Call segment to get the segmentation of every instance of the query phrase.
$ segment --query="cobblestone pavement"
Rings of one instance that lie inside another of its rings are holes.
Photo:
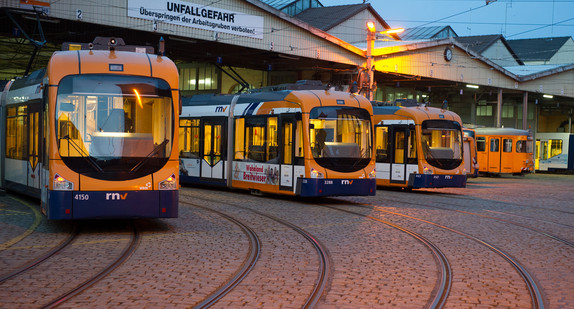
[[[521,177],[513,176],[469,179],[467,188],[405,191],[378,189],[376,197],[343,197],[306,200],[273,196],[258,197],[239,191],[183,187],[180,192],[180,215],[178,219],[134,220],[142,237],[134,253],[121,266],[80,294],[62,303],[59,308],[192,308],[226,284],[244,264],[252,249],[248,237],[236,223],[210,210],[218,211],[249,227],[258,237],[261,247],[254,266],[243,280],[216,302],[213,308],[302,308],[318,280],[320,263],[316,249],[307,239],[288,226],[272,218],[285,221],[306,231],[327,249],[328,259],[327,284],[316,308],[424,308],[430,304],[439,291],[442,270],[430,249],[418,236],[433,244],[444,254],[450,266],[451,276],[445,308],[533,308],[533,301],[525,280],[508,259],[515,261],[530,276],[539,290],[546,308],[574,308],[574,175],[533,174]],[[79,238],[63,251],[30,271],[0,283],[0,308],[36,308],[65,292],[123,249],[129,237],[122,228],[129,220],[78,222],[82,227]],[[38,214],[35,201],[7,195],[0,197],[0,279],[51,249],[68,237],[74,225],[70,222],[49,222]]]

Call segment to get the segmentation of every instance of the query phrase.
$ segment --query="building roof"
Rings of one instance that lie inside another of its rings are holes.
[[[524,61],[549,61],[558,51],[571,37],[550,37],[548,38],[518,39],[512,40],[506,40],[520,59]]]
[[[262,2],[278,10],[281,10],[287,6],[292,4],[293,3],[299,1],[297,0],[259,0]]]
[[[351,5],[343,5],[308,9],[296,15],[295,17],[310,24],[311,25],[324,31],[327,31],[348,19],[371,6],[368,4],[353,4]],[[330,18],[326,18],[327,15]]]
[[[310,8],[296,15],[295,17],[315,27],[324,31],[327,31],[344,22],[364,10],[369,10],[372,15],[387,29],[391,28],[384,20],[372,7],[368,2],[364,4],[358,4],[344,5],[325,7]]]
[[[481,54],[498,41],[500,40],[502,44],[506,47],[518,64],[522,65],[523,63],[521,59],[517,56],[515,52],[504,37],[498,33],[494,35],[471,36],[461,37],[456,37],[455,40],[461,45],[477,54]]]
[[[504,40],[503,36],[499,34],[494,35],[471,36],[461,37],[457,37],[455,40],[462,45],[466,47],[476,53],[481,54],[493,44],[500,39]]]
[[[456,37],[458,36],[450,26],[433,26],[429,27],[417,27],[405,29],[405,30],[400,36],[402,40],[420,40],[440,38],[451,37]]]

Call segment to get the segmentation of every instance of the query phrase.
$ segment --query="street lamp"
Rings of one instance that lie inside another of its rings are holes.
[[[366,92],[366,96],[368,100],[373,100],[373,92],[374,72],[373,68],[374,66],[372,52],[374,48],[374,43],[377,38],[377,34],[383,34],[389,37],[394,38],[390,35],[401,33],[405,30],[402,28],[389,29],[382,31],[377,32],[375,23],[373,21],[369,21],[366,23],[367,29],[367,41],[366,58],[366,62],[368,77],[368,86]],[[364,85],[360,85],[361,87]]]

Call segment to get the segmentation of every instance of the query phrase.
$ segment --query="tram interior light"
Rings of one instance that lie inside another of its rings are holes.
[[[138,91],[135,89],[133,90],[136,95],[137,100],[140,107],[141,108],[143,109],[143,105],[141,99],[141,98]]]

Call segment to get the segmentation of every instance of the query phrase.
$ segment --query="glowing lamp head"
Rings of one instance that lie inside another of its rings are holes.
[[[374,32],[376,31],[375,24],[373,21],[368,21],[366,24],[367,28],[369,31],[370,32]]]

